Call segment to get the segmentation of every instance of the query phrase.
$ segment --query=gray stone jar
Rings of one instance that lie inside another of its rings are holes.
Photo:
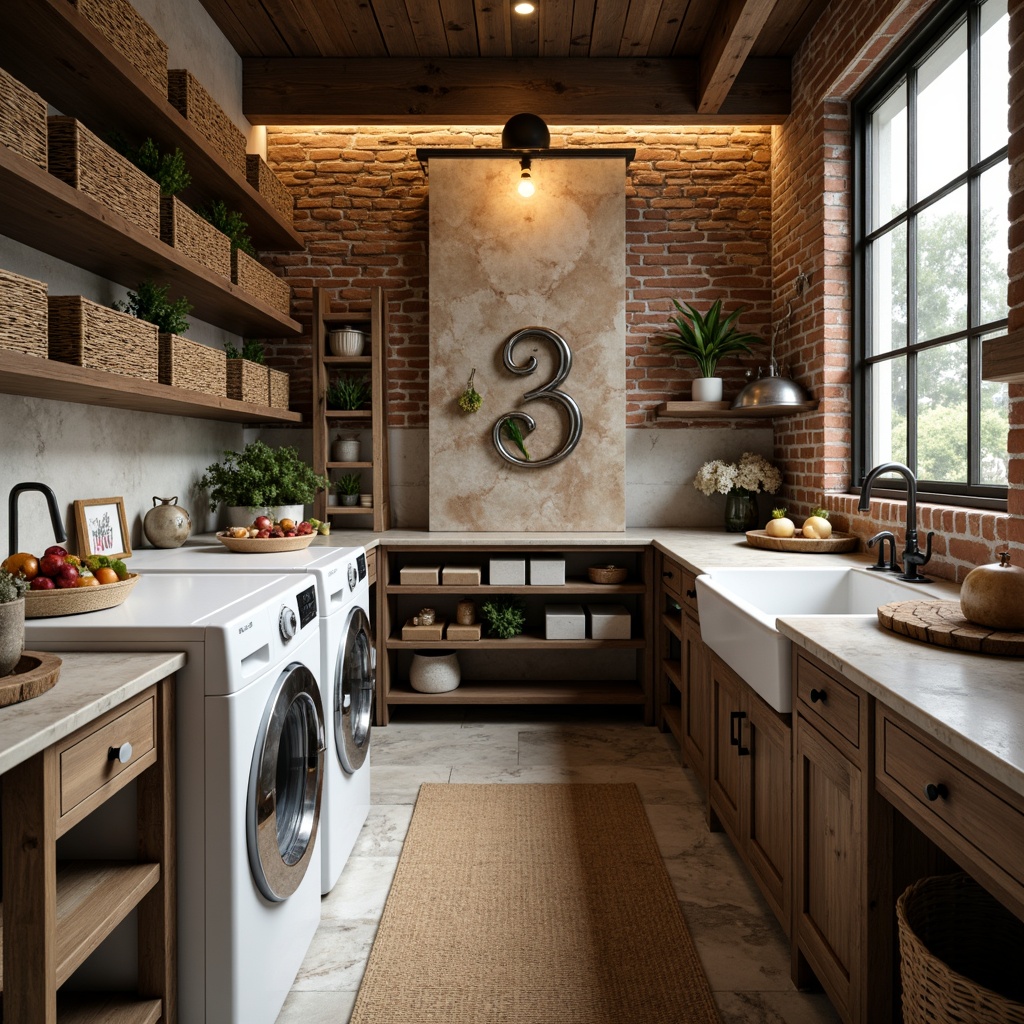
[[[177,496],[170,498],[161,498],[153,496],[153,507],[146,514],[143,521],[143,531],[150,544],[157,548],[175,548],[183,545],[190,534],[192,525],[189,513],[183,508],[177,505]]]
[[[25,640],[25,599],[24,595],[13,601],[0,603],[0,678],[12,672],[17,665],[23,653]]]

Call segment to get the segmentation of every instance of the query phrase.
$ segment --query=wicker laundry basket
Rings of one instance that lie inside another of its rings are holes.
[[[152,381],[158,380],[157,326],[76,295],[49,297],[49,355],[51,359],[87,368],[100,370]]]
[[[48,354],[48,319],[47,284],[0,269],[0,349],[46,358]]]
[[[0,143],[39,166],[42,170],[47,170],[47,104],[40,96],[25,86],[6,71],[0,67]]]
[[[182,254],[195,260],[208,269],[226,278],[231,275],[231,244],[229,238],[201,216],[175,197],[160,197],[160,239]]]
[[[1021,970],[1021,952],[1024,947],[1024,925],[965,872],[924,878],[909,886],[897,902],[904,1024],[1024,1024],[1024,975]]]
[[[168,46],[127,0],[70,0],[72,6],[99,30],[116,49],[146,78],[153,84],[161,96],[167,96],[168,66]]]

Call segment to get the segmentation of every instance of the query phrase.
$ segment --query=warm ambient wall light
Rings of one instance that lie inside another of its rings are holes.
[[[524,15],[532,14],[536,8],[535,4],[531,2],[519,2],[514,5],[513,9],[517,14]]]

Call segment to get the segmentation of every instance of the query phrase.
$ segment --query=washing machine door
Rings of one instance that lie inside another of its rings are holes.
[[[266,899],[279,902],[288,898],[300,884],[312,859],[319,819],[324,770],[324,726],[322,702],[316,677],[306,666],[295,661],[283,671],[273,689],[262,719],[252,763],[247,808],[247,835],[249,860],[255,882]]]
[[[354,607],[348,617],[336,663],[333,687],[334,729],[336,752],[343,769],[351,775],[362,766],[369,750],[375,682],[375,656],[368,617],[362,608]]]

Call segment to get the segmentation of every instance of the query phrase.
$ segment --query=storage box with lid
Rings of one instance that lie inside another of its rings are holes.
[[[624,605],[618,604],[613,605],[596,604],[587,606],[588,634],[592,639],[631,639],[631,616],[629,611]]]
[[[545,604],[544,608],[545,618],[545,638],[551,640],[581,640],[586,638],[586,620],[583,606],[579,604]]]
[[[522,557],[491,557],[489,564],[489,576],[488,583],[492,586],[511,586],[526,585],[526,560]]]
[[[529,584],[535,586],[561,586],[565,584],[565,560],[561,558],[529,558]]]

